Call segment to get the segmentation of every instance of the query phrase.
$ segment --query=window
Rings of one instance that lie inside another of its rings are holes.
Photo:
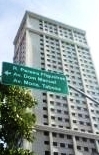
[[[87,124],[85,125],[90,126],[90,123],[88,122],[85,123]]]
[[[50,110],[54,112],[56,110],[54,108],[50,108],[52,109]]]
[[[51,119],[55,120],[55,116],[51,116]]]
[[[57,142],[53,142],[53,146],[57,146]]]
[[[43,68],[43,64],[44,65],[46,64],[42,62],[41,64]]]
[[[50,59],[47,59],[48,62],[50,62]]]
[[[57,120],[62,121],[62,118],[60,117],[57,118],[59,119]]]
[[[72,139],[71,135],[67,135],[67,139]]]
[[[48,116],[47,115],[43,115],[43,118],[48,118]]]
[[[43,110],[47,110],[47,107],[43,107]]]
[[[74,109],[74,106],[72,104],[71,108]]]
[[[44,48],[39,48],[42,50],[44,50]],[[43,57],[42,60],[44,60]]]
[[[81,110],[81,107],[77,107],[78,110]]]
[[[77,114],[73,113],[71,114],[74,116]]]
[[[73,148],[73,145],[72,144],[68,144],[68,148]]]
[[[79,117],[82,117],[82,114],[78,114]]]
[[[53,97],[53,94],[50,94],[50,97]]]
[[[61,155],[66,155],[66,153],[61,153]]]
[[[54,155],[58,155],[58,152],[54,152]]]
[[[81,139],[85,142],[87,142],[87,138],[83,138]]]
[[[67,107],[67,105],[65,104],[63,104],[63,107]]]
[[[50,151],[45,151],[45,155],[50,155]]]
[[[47,103],[47,100],[43,99],[43,102],[46,103]]]
[[[86,110],[87,112],[87,108],[83,108],[85,112]]]
[[[52,133],[53,137],[57,137],[57,133],[54,132]]]
[[[75,120],[73,120],[73,123],[77,123],[77,121]]]
[[[84,147],[84,151],[88,151],[88,147]]]
[[[54,105],[54,101],[50,101],[50,104]]]
[[[68,114],[68,111],[64,111],[64,114]]]
[[[81,150],[81,146],[77,146],[77,149],[80,150]]]
[[[62,104],[60,102],[56,102],[57,106],[60,106]]]
[[[44,144],[49,145],[49,141],[44,141]]]
[[[44,97],[45,95],[46,97],[46,93],[42,93]]]
[[[59,99],[61,97],[57,95],[56,94],[56,98]]]
[[[85,130],[83,129],[80,130],[83,132],[85,132]]]
[[[63,128],[63,126],[61,125],[59,125],[59,128]]]
[[[60,147],[65,147],[65,143],[60,143]]]
[[[49,132],[45,131],[44,134],[46,136],[50,135],[49,134]]]
[[[92,130],[88,130],[89,133],[92,133]]]
[[[58,108],[57,113],[61,113],[61,109],[60,111]]]
[[[77,139],[75,140],[79,140],[79,137],[78,136],[74,137]]]
[[[94,124],[95,127],[97,127],[97,124]]]
[[[70,129],[70,127],[66,126],[67,129]]]
[[[92,152],[96,152],[96,149],[94,148],[92,148]]]
[[[60,139],[61,138],[64,138],[64,134],[59,134]]]
[[[71,102],[73,102],[73,99],[70,99]]]
[[[85,118],[89,118],[89,116],[87,115],[85,115]]]
[[[84,123],[85,122],[79,121],[79,122],[82,126]]]
[[[91,110],[91,112],[94,112],[94,110]]]
[[[53,65],[53,68],[57,68],[57,66]]]
[[[42,123],[45,125],[48,125],[48,123],[46,122]]]
[[[54,127],[56,127],[56,125],[54,124],[50,124]]]
[[[66,97],[62,97],[63,100],[66,100]]]
[[[94,139],[90,139],[90,143],[94,143]]]

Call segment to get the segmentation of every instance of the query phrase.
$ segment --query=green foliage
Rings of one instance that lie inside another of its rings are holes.
[[[30,150],[17,149],[6,149],[1,151],[0,149],[0,155],[34,155],[34,153],[29,151]]]
[[[2,152],[2,155],[32,155],[32,153],[28,150],[24,150],[21,148],[23,140],[24,139],[25,139],[30,142],[32,142],[34,138],[33,135],[33,128],[35,125],[36,119],[35,115],[31,109],[37,104],[36,100],[31,96],[29,91],[23,88],[21,88],[17,86],[7,86],[0,84],[0,124],[1,127],[0,132],[0,152]]]

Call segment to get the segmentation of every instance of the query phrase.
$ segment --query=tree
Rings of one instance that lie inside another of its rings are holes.
[[[37,104],[36,100],[31,96],[29,90],[27,90],[24,88],[16,86],[6,86],[0,83],[0,155],[32,155],[33,153],[28,150],[26,150],[22,149],[23,138],[30,142],[33,142],[34,137],[33,136],[33,128],[35,124],[36,120],[36,119],[35,115],[31,109]]]

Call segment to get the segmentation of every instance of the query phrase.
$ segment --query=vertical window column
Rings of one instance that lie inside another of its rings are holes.
[[[91,126],[93,133],[95,133],[94,126],[93,122],[92,117],[90,106],[90,104],[88,103],[90,103],[89,99],[86,98],[87,109],[88,111],[91,124]],[[81,76],[84,89],[85,93],[86,95],[87,93],[85,83],[83,79],[83,76],[80,64],[78,52],[77,46],[75,44],[75,48],[77,53],[78,61],[80,69]],[[95,141],[97,150],[98,150],[98,146],[99,146],[97,142],[98,141]]]

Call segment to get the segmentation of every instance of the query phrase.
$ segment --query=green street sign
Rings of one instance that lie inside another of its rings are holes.
[[[2,69],[2,78],[1,80],[3,84],[12,85],[17,85],[25,87],[34,88],[48,91],[55,92],[59,93],[68,94],[68,88],[66,79],[65,75],[61,74],[58,74],[46,71],[35,69],[28,67],[23,66],[10,63],[7,62],[3,62]]]

